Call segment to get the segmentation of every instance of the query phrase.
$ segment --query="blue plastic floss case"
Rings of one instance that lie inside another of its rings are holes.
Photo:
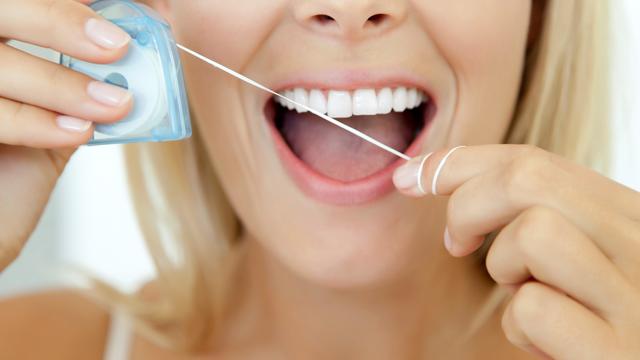
[[[97,80],[126,88],[133,93],[134,107],[125,119],[112,124],[96,124],[93,137],[88,145],[180,140],[191,136],[191,128],[188,104],[179,55],[169,26],[155,11],[144,5],[128,0],[98,0],[89,6],[100,15],[126,31],[132,38],[126,55],[119,61],[109,64],[94,64],[75,59],[63,54],[60,58],[60,63],[69,68],[87,75]]]

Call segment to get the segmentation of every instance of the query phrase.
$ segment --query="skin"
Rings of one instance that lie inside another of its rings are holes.
[[[249,6],[223,1],[148,1],[171,23],[178,41],[269,86],[293,71],[314,71],[337,67],[373,69],[396,67],[435,81],[439,108],[434,133],[423,146],[423,153],[438,150],[426,160],[422,181],[431,186],[435,171],[449,149],[458,144],[469,145],[451,154],[437,180],[438,195],[418,193],[416,185],[418,157],[396,171],[394,181],[399,191],[374,202],[356,207],[336,208],[305,197],[282,170],[262,116],[264,94],[185,56],[183,63],[196,125],[220,180],[245,229],[242,235],[246,252],[234,282],[231,309],[224,320],[224,332],[209,340],[205,352],[224,358],[473,358],[526,358],[546,354],[555,358],[638,357],[640,350],[634,337],[640,330],[640,268],[635,260],[640,254],[640,194],[553,154],[527,145],[482,145],[500,143],[511,121],[528,41],[535,37],[536,3],[529,1],[403,1],[399,0],[319,1],[255,0]],[[56,110],[97,122],[115,122],[129,110],[130,102],[106,111],[86,97],[87,78],[63,70],[56,75],[56,89],[65,88],[73,98],[45,98],[52,90],[51,79],[26,75],[54,68],[24,58],[5,64],[9,48],[0,49],[0,89],[7,89],[8,69],[25,73],[15,93],[0,93],[0,148],[1,220],[8,233],[0,234],[0,269],[13,261],[37,221],[59,173],[77,145],[87,141],[91,132],[71,133],[54,127]],[[87,43],[82,24],[93,14],[77,1],[58,0],[52,8],[43,0],[0,0],[0,37],[20,38],[67,52],[73,56],[99,62],[113,61],[125,53],[126,47],[108,50]],[[58,331],[66,319],[73,319],[84,332],[66,331],[79,342],[78,351],[99,355],[108,315],[94,307],[94,317],[79,318],[82,310],[77,306],[56,311],[66,315],[56,319],[44,318],[51,293],[30,298],[11,300],[0,305],[0,321],[17,336],[0,336],[0,346],[22,356],[50,357],[56,339],[27,336],[34,327]],[[495,313],[475,336],[465,341],[462,336],[494,284],[469,254],[480,246],[486,233],[500,231],[490,250],[486,265],[492,279],[515,294],[506,307]],[[133,358],[183,359],[136,336],[133,349]],[[21,15],[25,11],[39,11],[60,30],[55,37]],[[319,24],[313,21],[315,15],[329,15],[335,20]],[[366,20],[373,15],[382,15],[383,21],[374,24]],[[68,300],[81,302],[77,294],[65,293]],[[446,226],[450,241],[442,246]],[[28,111],[15,111],[21,102]]]

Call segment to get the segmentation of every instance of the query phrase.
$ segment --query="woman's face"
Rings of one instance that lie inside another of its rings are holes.
[[[155,5],[171,22],[179,42],[278,91],[300,89],[289,94],[327,112],[390,146],[414,156],[435,148],[459,144],[501,143],[511,119],[520,84],[532,7],[532,0],[263,0],[241,1],[207,0],[158,0]],[[428,261],[429,253],[440,246],[446,202],[433,198],[417,200],[394,193],[390,176],[401,160],[310,114],[300,114],[273,101],[271,95],[241,82],[194,59],[182,57],[195,123],[221,182],[250,237],[276,259],[298,275],[331,287],[366,286],[388,281]]]

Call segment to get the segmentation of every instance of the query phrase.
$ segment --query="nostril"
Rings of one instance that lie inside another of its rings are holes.
[[[384,14],[376,14],[371,16],[367,19],[366,25],[367,24],[369,24],[374,26],[378,26],[385,22],[389,17],[388,15]]]
[[[367,13],[363,11],[349,13],[345,13],[325,11],[319,11],[309,15],[303,16],[305,26],[315,31],[319,31],[328,34],[337,35],[356,36],[376,34],[386,30],[395,22],[396,15],[388,13],[371,11]]]
[[[320,14],[312,17],[312,21],[316,23],[321,25],[325,25],[329,23],[335,22],[335,19],[332,17],[328,15],[324,14]]]

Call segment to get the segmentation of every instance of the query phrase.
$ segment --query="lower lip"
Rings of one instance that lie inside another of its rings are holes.
[[[275,147],[284,167],[293,180],[303,193],[316,200],[333,205],[345,206],[360,205],[375,201],[391,193],[394,189],[392,178],[395,169],[405,163],[405,159],[398,159],[379,171],[367,177],[354,181],[346,182],[330,178],[314,170],[301,160],[294,154],[277,129],[273,117],[265,115],[275,142]],[[425,111],[425,125],[421,131],[404,153],[412,158],[419,154],[424,140],[433,121],[435,111]]]

